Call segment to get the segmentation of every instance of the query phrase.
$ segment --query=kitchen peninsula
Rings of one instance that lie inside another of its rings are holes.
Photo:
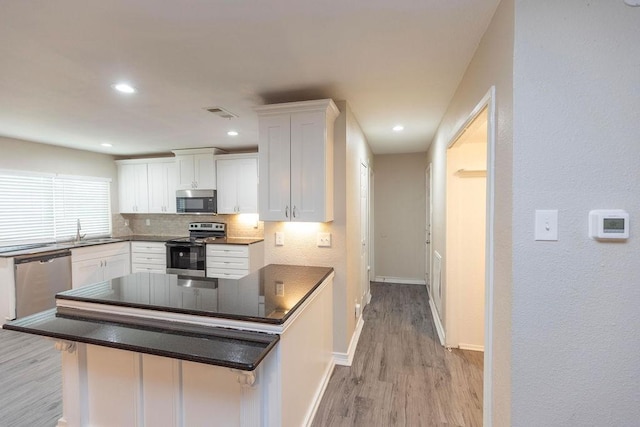
[[[56,308],[6,324],[5,328],[53,338],[62,354],[63,376],[63,415],[57,426],[109,425],[242,426],[298,426],[309,425],[333,368],[332,316],[333,268],[324,267],[269,265],[240,279],[218,279],[150,273],[138,273],[60,293],[56,298]]]

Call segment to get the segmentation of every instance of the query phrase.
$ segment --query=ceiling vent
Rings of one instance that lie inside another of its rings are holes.
[[[206,110],[212,113],[217,115],[222,118],[228,119],[237,118],[238,116],[220,107],[209,107],[211,108],[206,108]]]

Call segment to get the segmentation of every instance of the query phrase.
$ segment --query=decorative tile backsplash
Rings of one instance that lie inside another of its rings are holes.
[[[193,215],[171,214],[114,214],[112,218],[112,233],[114,237],[132,235],[188,236],[188,223],[193,222],[223,222],[227,224],[227,237],[247,237],[264,238],[264,223],[258,220],[258,214],[215,215]]]

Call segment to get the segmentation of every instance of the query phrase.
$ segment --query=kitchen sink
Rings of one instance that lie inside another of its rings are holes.
[[[94,245],[119,242],[125,241],[123,239],[113,238],[97,238],[93,239],[82,240],[79,242],[69,242],[68,244],[72,247],[77,247]]]

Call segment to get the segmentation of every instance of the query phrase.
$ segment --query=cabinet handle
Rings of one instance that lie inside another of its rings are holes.
[[[289,206],[287,205],[285,209],[285,217],[288,218],[289,218]]]
[[[292,212],[293,218],[296,218],[296,207],[294,204]]]

